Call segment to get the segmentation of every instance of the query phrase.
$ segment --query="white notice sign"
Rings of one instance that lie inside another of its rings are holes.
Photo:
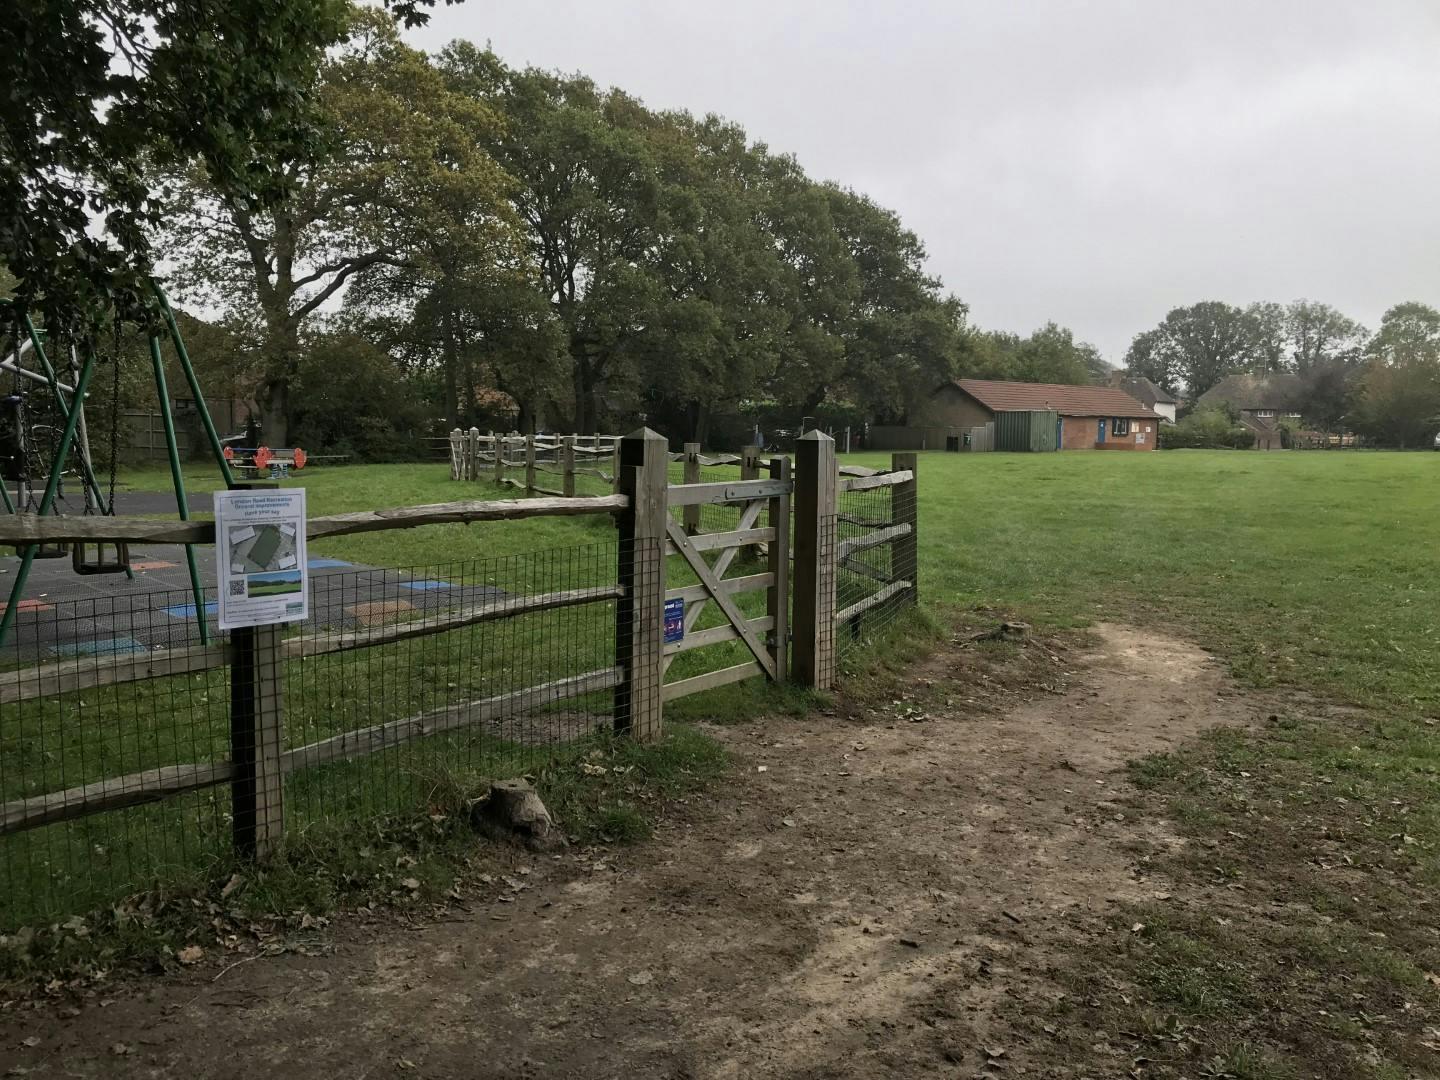
[[[261,490],[214,491],[219,628],[223,629],[302,620],[308,618],[308,575],[306,561],[306,512],[305,489]]]

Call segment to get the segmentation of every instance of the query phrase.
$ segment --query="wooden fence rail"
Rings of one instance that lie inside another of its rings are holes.
[[[226,784],[231,790],[235,850],[263,858],[275,849],[284,831],[284,775],[296,769],[360,757],[429,735],[488,724],[581,696],[610,691],[615,728],[634,738],[658,737],[665,702],[747,678],[791,679],[820,689],[833,685],[835,626],[914,590],[915,455],[896,455],[889,471],[836,466],[834,441],[815,431],[800,439],[795,457],[762,458],[755,447],[739,455],[706,456],[694,444],[671,456],[662,437],[645,429],[624,437],[483,435],[473,429],[451,435],[452,469],[458,480],[490,477],[534,492],[536,476],[559,476],[561,485],[544,497],[519,500],[470,500],[315,517],[306,524],[310,539],[433,525],[595,514],[613,515],[618,539],[615,584],[495,598],[393,624],[286,636],[281,625],[234,631],[228,643],[48,663],[0,673],[0,704],[17,703],[100,687],[229,668],[231,747],[227,760],[162,766],[0,804],[0,835]],[[292,747],[285,747],[285,662],[392,643],[535,613],[594,604],[611,605],[615,628],[613,665],[421,712]],[[156,544],[214,544],[213,522],[15,515],[0,518],[0,545],[104,540]],[[838,492],[892,488],[892,520],[859,522],[869,532],[837,541]],[[700,649],[740,645],[744,661],[665,682],[673,662]],[[575,477],[604,471],[576,464],[610,457],[617,491],[600,497],[575,498]],[[873,592],[837,612],[836,577],[842,567],[874,581]],[[855,559],[856,553],[887,544],[905,576],[893,578]],[[701,531],[701,507],[731,504],[740,512],[722,531]],[[765,569],[729,575],[743,551],[759,547]],[[735,481],[700,482],[700,467],[738,466]],[[667,587],[667,564],[673,558],[697,583]],[[743,595],[764,591],[764,614],[740,606]],[[669,483],[669,464],[684,461],[684,484]],[[706,609],[720,612],[722,624],[701,628],[698,622]],[[506,469],[524,469],[524,482],[503,475]]]

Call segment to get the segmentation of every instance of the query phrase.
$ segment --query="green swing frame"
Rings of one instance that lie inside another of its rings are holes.
[[[93,348],[87,351],[68,403],[29,314],[22,313],[24,326],[65,425],[51,465],[37,514],[51,514],[82,415],[84,396],[97,362]],[[159,305],[169,336],[201,421],[218,469],[227,489],[235,488],[234,479],[168,298],[157,282],[150,283]],[[162,419],[179,520],[188,521],[190,515],[159,335],[151,334],[148,341],[157,397]],[[19,604],[40,545],[32,544],[25,547],[0,622],[0,649],[5,645],[17,617]],[[209,644],[209,628],[206,620],[204,590],[200,580],[193,545],[185,545],[186,559],[201,644]],[[88,458],[83,461],[83,480],[98,505],[105,505]],[[20,512],[10,500],[7,485],[0,481],[4,507],[11,515]]]

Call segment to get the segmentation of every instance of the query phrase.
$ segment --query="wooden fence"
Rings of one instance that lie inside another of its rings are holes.
[[[620,437],[608,435],[510,435],[481,432],[473,427],[467,432],[456,428],[449,435],[449,456],[452,480],[477,481],[491,479],[498,485],[516,488],[530,493],[572,498],[575,494],[577,476],[592,476],[619,491],[618,464]],[[541,475],[559,478],[545,484],[540,483]],[[508,470],[521,472],[520,478],[507,475]]]
[[[285,775],[297,769],[369,755],[415,739],[526,714],[597,691],[613,690],[613,722],[620,733],[651,740],[662,731],[664,703],[753,676],[829,689],[835,678],[835,626],[895,597],[915,594],[915,578],[875,582],[871,596],[836,611],[836,569],[857,552],[884,544],[895,545],[895,566],[913,567],[917,525],[913,498],[891,500],[902,520],[875,522],[867,534],[836,542],[837,492],[887,487],[914,495],[914,455],[896,455],[890,471],[837,467],[833,439],[814,431],[798,440],[794,461],[778,456],[761,465],[757,455],[737,456],[732,463],[686,450],[687,483],[669,483],[669,451],[662,436],[643,429],[608,446],[599,440],[585,448],[594,456],[612,455],[619,491],[595,498],[556,496],[509,501],[472,500],[314,517],[306,525],[311,539],[449,523],[600,514],[614,516],[619,539],[615,584],[528,595],[510,595],[392,625],[286,637],[284,625],[235,630],[227,643],[59,662],[0,673],[0,704],[229,667],[230,756],[226,760],[170,765],[0,804],[0,835],[226,784],[231,790],[234,849],[263,858],[276,847],[285,829]],[[536,612],[599,603],[614,603],[614,661],[595,670],[451,705],[286,748],[284,660],[359,649]],[[94,541],[158,544],[214,543],[215,524],[114,517],[42,517],[22,515],[0,518],[0,545]],[[744,645],[745,661],[666,682],[668,672],[679,655],[730,642]],[[718,531],[702,531],[691,509],[718,505],[736,508],[739,521]],[[688,476],[704,460],[742,467],[736,481],[692,483]],[[536,440],[497,436],[490,444],[497,460],[508,464],[511,445],[523,445],[530,464]],[[762,551],[764,570],[730,574],[747,547]],[[674,559],[696,582],[669,588],[666,567]],[[765,613],[746,613],[736,598],[763,590]],[[462,464],[479,461],[478,438],[466,437]],[[721,625],[696,629],[711,604],[724,616]],[[564,460],[576,446],[569,436],[558,441]]]

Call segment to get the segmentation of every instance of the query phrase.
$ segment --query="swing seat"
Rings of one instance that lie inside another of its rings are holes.
[[[69,545],[62,543],[40,543],[36,549],[34,559],[53,559],[62,558],[71,553]]]
[[[75,572],[82,575],[94,575],[126,572],[130,568],[127,544],[98,542],[93,544],[85,542],[75,542],[72,548],[72,565]]]

